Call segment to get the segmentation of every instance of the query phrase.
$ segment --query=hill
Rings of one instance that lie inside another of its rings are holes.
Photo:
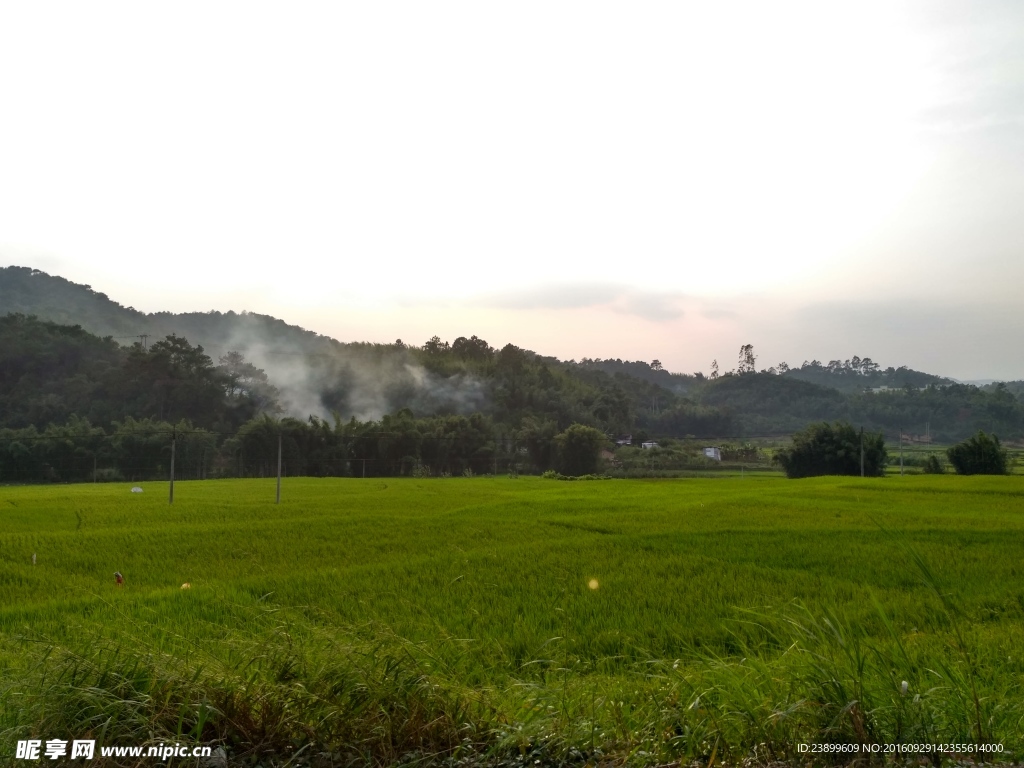
[[[0,304],[5,310],[60,324],[75,325],[100,337],[109,336],[123,345],[147,344],[172,334],[190,341],[216,362],[233,351],[264,372],[279,390],[282,411],[304,419],[308,416],[372,419],[407,408],[419,415],[491,412],[516,426],[530,416],[563,428],[576,420],[616,431],[628,431],[632,425],[630,413],[645,415],[654,403],[662,409],[676,405],[677,393],[647,378],[614,374],[566,363],[511,346],[503,357],[477,336],[415,346],[400,344],[344,343],[269,316],[246,312],[144,313],[118,303],[88,286],[24,267],[0,268]],[[662,371],[660,381],[671,382],[672,375]]]
[[[911,369],[905,366],[883,368],[868,358],[854,357],[845,361],[833,360],[827,364],[823,364],[816,360],[806,361],[798,368],[788,368],[779,372],[786,377],[836,389],[848,393],[856,393],[871,389],[879,390],[907,388],[922,388],[930,386],[944,386],[956,383],[951,379]]]
[[[315,354],[338,344],[335,340],[284,322],[271,316],[245,312],[172,313],[168,312],[146,313],[124,306],[88,285],[79,284],[30,268],[11,266],[0,269],[0,305],[5,313],[30,315],[62,325],[77,325],[99,337],[112,337],[122,345],[159,339],[171,334],[182,336],[202,345],[212,357],[217,358],[232,350],[247,352],[252,347]]]
[[[895,437],[900,431],[955,441],[984,428],[1010,440],[1024,437],[1024,405],[1011,386],[972,387],[901,366],[883,369],[867,357],[752,372],[752,365],[711,378],[668,372],[657,361],[601,360],[562,361],[510,345],[498,351],[476,335],[444,341],[434,335],[423,344],[345,343],[268,316],[244,312],[142,313],[84,285],[22,267],[0,268],[0,306],[10,313],[0,325],[0,403],[3,407],[0,427],[44,429],[78,417],[109,432],[130,418],[172,424],[184,420],[198,428],[233,434],[260,415],[290,415],[305,424],[310,417],[338,425],[355,420],[363,431],[376,429],[411,430],[419,435],[488,433],[489,437],[462,458],[494,456],[509,439],[531,447],[530,457],[540,469],[549,459],[543,447],[573,422],[593,426],[610,436],[635,434],[661,438],[693,436],[724,438],[789,434],[812,421],[845,419]],[[390,467],[423,451],[392,455],[386,450]],[[474,427],[434,420],[484,418]]]

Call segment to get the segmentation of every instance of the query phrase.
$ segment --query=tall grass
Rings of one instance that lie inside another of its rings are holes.
[[[177,657],[115,644],[98,637],[82,651],[50,647],[27,678],[19,721],[52,738],[94,738],[105,744],[131,744],[187,742],[225,745],[233,756],[276,758],[282,763],[308,751],[311,756],[340,751],[345,757],[383,765],[409,754],[450,754],[471,731],[466,723],[488,721],[492,716],[473,691],[465,691],[456,682],[426,675],[420,661],[397,642],[368,643],[311,633],[300,640],[281,628],[275,640],[234,640],[225,661],[207,666],[185,664]]]
[[[80,652],[49,646],[18,684],[19,712],[16,724],[7,714],[4,737],[11,739],[24,732],[67,738],[93,737],[103,744],[184,742],[221,744],[236,761],[262,757],[266,765],[311,764],[331,760],[369,765],[389,765],[414,758],[424,763],[507,764],[541,759],[544,764],[585,764],[610,755],[637,765],[691,760],[735,762],[753,755],[772,760],[799,759],[796,744],[822,742],[867,746],[891,744],[1002,743],[1007,751],[991,757],[1011,759],[1024,717],[1018,681],[1000,679],[992,665],[969,660],[956,649],[920,645],[909,649],[896,634],[882,643],[834,612],[820,615],[797,603],[775,616],[751,614],[737,621],[734,630],[739,657],[696,652],[681,660],[647,659],[612,677],[565,658],[534,660],[547,668],[543,675],[508,680],[502,688],[468,687],[428,648],[382,633],[372,642],[336,631],[267,625],[253,631],[259,638],[234,638],[222,658],[207,664],[187,663],[177,657],[93,637]]]

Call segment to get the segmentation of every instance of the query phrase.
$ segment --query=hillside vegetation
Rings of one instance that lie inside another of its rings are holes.
[[[658,361],[598,360],[562,361],[510,345],[497,350],[475,335],[446,341],[434,336],[419,344],[342,343],[265,316],[242,313],[142,314],[90,289],[34,270],[11,267],[0,270],[2,307],[25,311],[0,317],[0,430],[0,480],[85,479],[102,466],[123,477],[148,477],[166,471],[169,434],[192,435],[178,466],[195,477],[267,473],[276,459],[276,434],[287,437],[286,471],[319,474],[410,474],[425,466],[436,472],[541,471],[552,468],[554,437],[575,423],[597,428],[611,438],[630,435],[640,440],[695,437],[717,440],[789,435],[814,421],[845,421],[895,440],[900,432],[949,444],[984,430],[1010,442],[1024,438],[1024,404],[1012,384],[977,388],[900,367],[883,369],[866,357],[756,370],[752,346],[742,347],[736,370],[709,375],[669,373]]]

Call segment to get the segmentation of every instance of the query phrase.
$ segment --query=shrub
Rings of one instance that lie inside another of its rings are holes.
[[[601,480],[610,480],[614,477],[607,475],[588,474],[575,476],[569,476],[561,474],[553,470],[547,470],[540,476],[544,479],[551,479],[563,481],[578,481]]]
[[[944,474],[944,469],[940,460],[936,455],[933,454],[928,456],[923,465],[923,472],[927,474]]]
[[[946,453],[949,460],[957,473],[962,475],[985,474],[1007,474],[1007,452],[1001,448],[999,440],[995,435],[989,436],[980,430],[976,435],[948,449]]]
[[[573,424],[563,432],[554,437],[557,450],[557,470],[563,474],[573,476],[596,474],[601,450],[607,442],[606,436],[598,430],[581,424]]]
[[[789,479],[825,475],[859,475],[861,471],[861,446],[863,441],[865,476],[883,476],[887,458],[883,434],[860,434],[853,426],[845,422],[837,422],[833,425],[826,422],[809,425],[804,431],[794,434],[792,446],[778,451],[773,459],[781,464]]]

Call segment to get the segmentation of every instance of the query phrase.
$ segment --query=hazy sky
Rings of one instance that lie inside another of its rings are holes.
[[[476,333],[498,347],[509,342],[561,357],[659,358],[671,371],[708,371],[712,357],[732,368],[739,345],[752,342],[762,365],[863,356],[961,378],[1024,378],[1024,3],[1018,2],[583,2],[440,2],[204,3],[0,2],[0,263],[32,266],[91,286],[143,311],[250,309],[346,340],[421,342]]]

